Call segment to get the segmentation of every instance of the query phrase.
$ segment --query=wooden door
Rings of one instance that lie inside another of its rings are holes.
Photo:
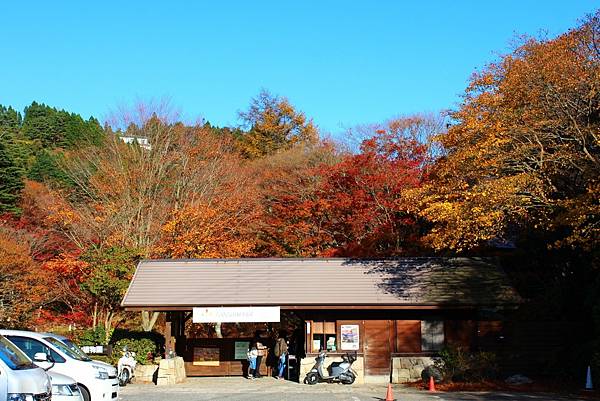
[[[390,370],[391,356],[392,328],[391,321],[387,320],[364,320],[364,331],[365,335],[364,342],[365,375],[390,375]]]

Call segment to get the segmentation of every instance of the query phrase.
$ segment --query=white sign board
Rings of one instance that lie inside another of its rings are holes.
[[[359,336],[360,338],[359,330],[359,326],[354,324],[350,325],[341,325],[341,350],[359,350]]]
[[[280,322],[280,306],[273,307],[201,307],[193,308],[193,314],[192,319],[193,323],[230,323],[253,322]]]

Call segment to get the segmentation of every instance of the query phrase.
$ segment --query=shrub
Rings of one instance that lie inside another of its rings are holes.
[[[477,352],[473,353],[461,348],[446,348],[440,352],[440,358],[434,364],[443,374],[445,381],[459,381],[476,382],[497,377],[498,369],[496,354],[489,352]]]
[[[431,377],[433,377],[436,383],[440,383],[443,379],[443,375],[439,368],[435,366],[431,365],[425,367],[422,372],[421,375],[422,380],[426,383],[429,383]]]
[[[156,351],[156,343],[146,337],[141,339],[122,339],[118,341],[114,344],[113,350],[113,355],[116,355],[117,358],[120,357],[121,352],[125,346],[130,351],[135,353],[135,358],[138,363],[143,364],[152,364],[152,358],[149,358],[149,355],[154,355]]]
[[[106,345],[106,332],[103,326],[99,325],[94,329],[89,329],[85,330],[80,334],[79,339],[79,345],[83,346],[90,345],[90,346],[97,345]]]

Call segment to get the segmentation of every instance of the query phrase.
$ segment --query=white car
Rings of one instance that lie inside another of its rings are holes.
[[[80,354],[74,351],[67,345],[52,334],[10,330],[0,330],[0,334],[6,337],[30,357],[39,366],[43,368],[51,368],[52,371],[72,377],[77,383],[84,401],[108,401],[117,400],[119,391],[116,368],[103,362],[93,361],[84,354]],[[43,358],[40,353],[46,354],[48,358]]]
[[[5,338],[0,335],[0,401],[50,401],[52,388],[50,379],[46,372],[32,363],[30,359],[13,344]]]
[[[50,376],[52,387],[52,401],[84,401],[81,393],[77,384],[73,379],[69,377],[52,371],[47,371],[48,375]]]

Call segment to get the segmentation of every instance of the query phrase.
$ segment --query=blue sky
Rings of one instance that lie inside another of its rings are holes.
[[[168,97],[189,121],[202,116],[217,125],[236,125],[237,112],[246,108],[251,98],[263,88],[287,97],[318,124],[323,131],[335,134],[352,125],[382,121],[401,114],[451,108],[456,105],[471,73],[506,50],[516,34],[537,34],[543,29],[553,36],[574,26],[579,19],[600,5],[597,1],[578,0],[428,1],[161,1],[60,1],[4,2],[0,7],[0,36],[2,40],[0,63],[0,103],[21,109],[34,100],[82,114],[103,119],[112,108],[141,99]]]

